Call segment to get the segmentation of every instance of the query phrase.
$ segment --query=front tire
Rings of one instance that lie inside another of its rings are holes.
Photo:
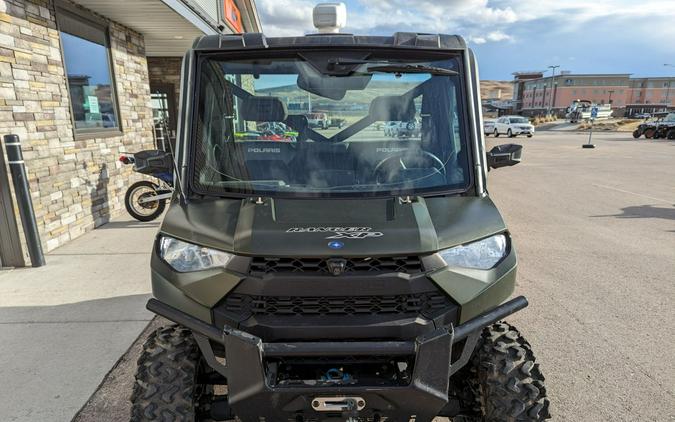
[[[166,199],[140,204],[138,200],[155,195],[160,186],[150,181],[144,180],[135,183],[130,186],[125,195],[125,207],[128,213],[134,218],[139,221],[144,222],[152,221],[162,214],[166,205]]]
[[[633,138],[638,139],[642,134],[643,133],[639,130],[638,129],[634,130],[632,134]]]
[[[481,415],[477,420],[485,422],[540,421],[550,418],[549,404],[544,383],[544,378],[535,359],[531,347],[516,328],[503,322],[485,328],[471,363],[472,383]]]
[[[199,415],[207,413],[212,387],[199,383],[199,379],[204,377],[203,373],[206,366],[190,330],[177,325],[169,325],[160,328],[150,335],[143,347],[143,351],[138,361],[138,367],[131,399],[132,405],[130,422],[169,421],[179,421],[194,422],[199,420]]]
[[[497,129],[495,127],[494,131],[494,135],[495,137],[499,137],[500,134],[499,133]]]
[[[514,136],[511,129],[508,129],[507,131],[507,135],[509,138],[513,138]]]

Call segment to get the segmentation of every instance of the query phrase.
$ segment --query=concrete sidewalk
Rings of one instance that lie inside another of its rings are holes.
[[[36,269],[31,268],[0,271],[0,389],[0,421],[70,421],[97,388],[108,372],[134,341],[154,316],[143,308],[150,292],[149,262],[152,243],[160,222],[145,223],[117,219],[79,238],[47,255],[47,266]]]

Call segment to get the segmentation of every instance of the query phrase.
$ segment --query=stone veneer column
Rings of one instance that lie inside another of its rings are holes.
[[[142,35],[114,22],[110,22],[109,33],[118,106],[123,134],[119,136],[79,139],[74,138],[65,73],[60,48],[60,38],[56,28],[54,6],[52,0],[0,0],[0,134],[15,133],[21,137],[37,220],[45,249],[49,251],[108,221],[124,211],[123,198],[127,187],[134,179],[141,178],[117,161],[121,152],[132,152],[153,148],[153,126],[147,66]]]

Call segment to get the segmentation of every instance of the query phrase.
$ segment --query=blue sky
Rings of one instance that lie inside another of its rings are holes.
[[[513,71],[544,70],[550,65],[561,65],[560,69],[580,73],[631,73],[637,76],[675,76],[675,67],[665,67],[664,63],[675,64],[675,0],[415,0],[346,0],[348,15],[346,33],[388,35],[396,31],[439,32],[463,35],[477,54],[480,66],[481,79],[511,79]],[[308,0],[257,0],[264,32],[270,36],[295,35],[314,32],[311,16],[312,7],[319,2]]]

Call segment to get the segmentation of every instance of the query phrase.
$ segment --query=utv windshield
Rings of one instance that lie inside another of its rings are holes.
[[[199,62],[197,107],[192,164],[192,186],[198,193],[217,195],[239,194],[269,196],[329,196],[406,195],[465,191],[470,184],[468,141],[465,134],[458,60],[445,58],[401,61],[382,57],[363,59],[364,53],[336,52],[332,50],[329,58],[326,53],[289,54],[278,58],[231,60],[209,57]]]

